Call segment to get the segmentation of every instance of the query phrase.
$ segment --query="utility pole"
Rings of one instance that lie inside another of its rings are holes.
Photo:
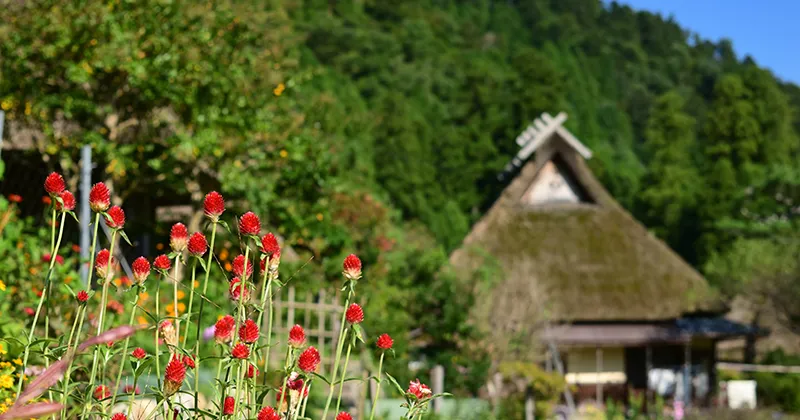
[[[91,153],[91,146],[85,144],[81,150],[81,167],[80,188],[81,192],[80,211],[80,254],[81,260],[80,273],[84,286],[88,288],[92,280],[88,278],[89,270],[87,263],[90,257],[90,228],[91,214],[89,204],[89,196],[91,188],[91,174],[92,170]]]

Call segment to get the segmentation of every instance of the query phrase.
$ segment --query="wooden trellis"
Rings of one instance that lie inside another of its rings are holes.
[[[289,286],[279,290],[274,297],[274,310],[273,339],[285,343],[290,329],[297,323],[305,328],[307,343],[316,347],[322,356],[321,373],[332,371],[339,330],[341,325],[341,314],[343,310],[340,301],[341,294],[338,290],[334,293],[322,290],[315,294],[307,291],[302,298],[298,300],[295,286]],[[277,352],[271,352],[271,362],[278,361],[282,362],[284,355]]]

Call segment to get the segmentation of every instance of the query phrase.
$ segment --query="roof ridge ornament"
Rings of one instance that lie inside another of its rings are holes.
[[[592,152],[562,125],[568,118],[566,112],[561,112],[554,117],[545,111],[539,118],[534,119],[531,123],[515,140],[516,144],[520,146],[521,148],[509,164],[507,164],[503,172],[497,177],[502,181],[510,174],[514,172],[538,149],[550,140],[555,133],[586,160],[592,158]]]

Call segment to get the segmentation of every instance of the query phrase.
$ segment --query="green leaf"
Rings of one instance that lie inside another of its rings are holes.
[[[326,384],[331,385],[331,382],[324,377],[319,374],[315,372],[311,372],[311,376],[312,375],[320,379],[326,383]]]
[[[354,326],[353,324],[353,329],[355,332],[355,337],[360,341],[365,344],[365,341],[363,337],[363,332],[361,327],[359,324],[355,324]]]
[[[72,211],[68,211],[67,213],[78,223],[80,224],[80,222],[78,218],[74,212]]]
[[[402,387],[392,375],[388,373],[384,373],[390,381],[395,387],[401,395],[405,396],[406,392]]]
[[[125,230],[120,229],[119,232],[120,236],[124,239],[129,246],[133,246],[131,242],[128,237],[124,231]]]
[[[224,227],[230,234],[231,232],[231,230],[228,224],[223,220],[219,220],[219,222],[218,223]]]
[[[201,257],[196,257],[198,262],[199,262],[203,269],[203,270],[207,272],[208,270],[206,263]]]

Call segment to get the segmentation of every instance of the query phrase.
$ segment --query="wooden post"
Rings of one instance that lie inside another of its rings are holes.
[[[603,384],[601,378],[601,373],[603,370],[603,355],[601,347],[597,346],[596,349],[596,396],[598,405],[601,405],[603,402]]]
[[[288,314],[286,326],[287,328],[291,328],[295,324],[294,320],[295,310],[295,287],[290,285],[288,292],[287,304]]]
[[[436,365],[432,370],[431,374],[432,380],[432,390],[433,394],[438,394],[444,392],[444,367],[441,365]],[[440,398],[432,401],[433,407],[433,411],[438,414],[441,410],[441,403],[442,399]]]
[[[650,406],[652,394],[650,384],[650,373],[653,367],[652,358],[652,347],[648,344],[645,349],[645,365],[646,387],[645,398],[648,409]]]
[[[318,351],[319,349],[322,359],[322,360],[326,360],[324,354],[325,356],[325,338],[323,332],[325,331],[326,313],[323,305],[326,304],[326,293],[324,289],[319,291],[319,304],[317,312],[318,323],[318,327],[319,333],[317,341]],[[321,364],[324,371],[324,363]]]

